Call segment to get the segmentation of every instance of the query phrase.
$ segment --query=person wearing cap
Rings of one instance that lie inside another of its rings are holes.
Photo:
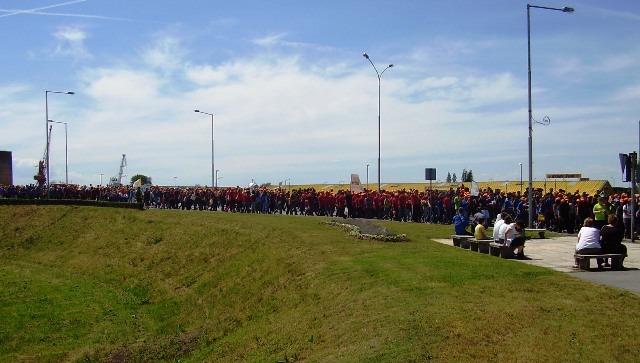
[[[607,223],[607,219],[609,212],[609,207],[607,204],[607,200],[602,194],[598,199],[598,203],[594,205],[593,209],[594,221],[594,227],[599,230]]]

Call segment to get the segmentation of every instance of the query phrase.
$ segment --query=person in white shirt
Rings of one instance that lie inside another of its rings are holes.
[[[600,235],[600,230],[594,227],[595,224],[593,219],[589,217],[585,219],[583,225],[578,234],[578,242],[576,245],[576,254],[596,255],[601,254]],[[598,264],[598,268],[602,268],[603,259],[597,259]],[[579,263],[576,259],[574,266],[574,268],[579,268]]]
[[[524,234],[523,229],[520,222],[510,223],[507,225],[506,221],[510,221],[511,217],[507,217],[505,220],[506,227],[501,227],[505,229],[505,233],[504,244],[510,248],[516,256],[517,259],[526,259],[523,252],[526,239],[523,235],[518,236],[518,233]]]
[[[507,214],[506,212],[502,212],[496,217],[496,221],[494,225],[493,232],[493,237],[494,241],[499,243],[501,242],[499,236],[500,228],[504,222],[504,216],[505,218]]]
[[[512,223],[512,217],[508,214],[504,217],[503,221],[504,221],[502,225],[500,226],[498,234],[498,243],[505,244],[506,233]]]

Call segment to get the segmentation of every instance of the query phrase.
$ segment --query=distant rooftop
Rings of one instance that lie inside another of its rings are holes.
[[[581,193],[585,192],[590,195],[603,190],[607,193],[611,193],[613,189],[607,180],[595,180],[557,180],[533,181],[533,189],[543,189],[545,192],[561,190],[571,193],[578,191]],[[381,189],[386,190],[407,190],[416,189],[422,191],[426,189],[442,190],[457,189],[462,183],[466,187],[471,187],[471,183],[422,182],[420,183],[381,183]],[[522,187],[519,181],[506,181],[476,181],[480,190],[490,188],[494,191],[502,191],[509,193],[525,192],[528,186],[528,182],[524,181]],[[345,182],[341,184],[321,184],[291,185],[291,189],[298,189],[313,188],[318,191],[339,190],[349,190],[350,184]],[[364,189],[377,190],[377,182],[367,184],[362,182]],[[278,187],[278,185],[272,185],[271,188]],[[289,188],[289,184],[285,187]]]

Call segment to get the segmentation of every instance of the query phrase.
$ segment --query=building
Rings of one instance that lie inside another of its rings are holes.
[[[12,159],[12,151],[0,151],[0,184],[5,185],[13,185]]]

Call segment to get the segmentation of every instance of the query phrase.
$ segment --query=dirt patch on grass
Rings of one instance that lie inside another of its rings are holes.
[[[202,335],[202,331],[195,331],[186,333],[173,337],[167,341],[159,342],[137,343],[133,344],[113,350],[103,362],[111,363],[142,362],[171,361],[176,360],[187,355],[197,349]]]

